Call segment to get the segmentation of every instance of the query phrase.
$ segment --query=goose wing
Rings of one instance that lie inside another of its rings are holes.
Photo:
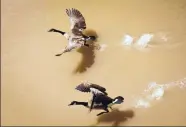
[[[82,92],[91,92],[90,89],[89,85],[87,85],[83,83],[79,84],[78,87],[77,85],[75,89]]]
[[[66,12],[69,18],[70,18],[71,28],[72,33],[76,35],[80,35],[83,33],[79,30],[82,29],[82,30],[86,29],[86,26],[85,19],[79,10],[73,8],[71,9],[66,9]]]
[[[103,87],[99,85],[95,84],[90,84],[90,86],[92,89],[96,89],[100,91],[106,95],[108,95],[106,92],[106,88]]]
[[[76,88],[76,90],[78,90],[82,92],[91,92],[95,95],[99,94],[103,94],[107,95],[106,90],[105,88],[101,86],[96,84],[86,83],[83,83],[79,84]]]

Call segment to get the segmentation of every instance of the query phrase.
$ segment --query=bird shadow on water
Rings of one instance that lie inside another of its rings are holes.
[[[122,111],[118,109],[112,109],[114,110],[106,114],[100,115],[102,116],[98,116],[96,123],[93,125],[95,126],[102,123],[111,123],[113,127],[114,126],[118,126],[122,123],[126,122],[130,119],[134,117],[134,111],[132,110],[128,110]]]
[[[78,66],[77,66],[73,72],[73,73],[77,74],[75,73],[82,73],[86,72],[88,68],[89,68],[94,64],[95,60],[95,48],[94,46],[97,41],[98,36],[97,35],[96,31],[95,31],[91,29],[86,29],[88,30],[85,30],[84,34],[88,36],[95,36],[96,38],[96,40],[92,42],[91,41],[92,45],[93,46],[87,47],[84,46],[80,48],[76,51],[82,54],[82,59]]]

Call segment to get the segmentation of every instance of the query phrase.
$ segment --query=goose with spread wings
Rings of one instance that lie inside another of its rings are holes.
[[[94,36],[87,36],[83,34],[83,30],[87,29],[86,28],[86,24],[85,19],[81,12],[78,10],[73,8],[71,9],[66,9],[66,13],[70,20],[71,28],[70,26],[71,31],[67,33],[68,32],[64,32],[53,28],[48,31],[49,32],[56,32],[62,34],[68,41],[68,45],[64,48],[62,52],[58,54],[56,54],[56,56],[60,56],[64,53],[72,51],[72,50],[80,47],[85,46],[89,47],[90,45],[87,43],[86,42],[90,40],[93,41],[97,38]],[[99,49],[99,47],[96,48]]]
[[[74,105],[81,105],[86,107],[90,109],[90,111],[93,109],[101,109],[106,111],[104,112],[102,112],[96,115],[98,116],[109,112],[108,108],[112,109],[111,106],[113,106],[115,104],[119,104],[123,103],[124,99],[122,96],[118,96],[113,99],[114,98],[109,97],[106,91],[106,88],[103,87],[99,85],[86,82],[85,82],[83,83],[82,83],[76,87],[76,90],[78,90],[82,92],[90,92],[94,95],[93,96],[91,100],[91,103],[87,102],[72,101],[69,105],[69,106]]]

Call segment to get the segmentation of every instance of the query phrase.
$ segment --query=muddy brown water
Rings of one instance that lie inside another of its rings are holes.
[[[148,83],[154,81],[161,83],[166,83],[186,77],[186,0],[156,0],[152,1],[148,0],[95,0],[93,1],[79,0],[2,0],[1,7],[1,20],[2,36],[1,47],[1,92],[2,98],[1,113],[2,125],[96,125],[186,125],[186,93],[185,89],[174,88],[166,91],[163,99],[150,108],[139,109],[135,108],[131,105],[132,101],[131,96],[140,94],[146,88]],[[109,45],[103,52],[84,49],[76,52],[67,53],[60,57],[54,56],[67,44],[65,38],[58,34],[46,32],[51,28],[56,28],[65,31],[69,31],[69,20],[65,13],[65,9],[74,7],[80,10],[83,14],[86,20],[87,26],[87,30],[90,34],[96,32],[99,37],[97,43]],[[125,102],[121,105],[115,106],[117,109],[109,114],[98,117],[95,115],[100,111],[93,111],[89,114],[87,109],[83,107],[67,107],[71,100],[80,100],[85,101],[91,96],[74,90],[74,87],[83,80],[85,80],[105,86],[111,97],[121,95],[125,97]],[[152,33],[157,36],[156,42],[156,47],[147,52],[143,52],[133,49],[127,50],[121,45],[121,40],[126,33],[136,37],[146,33]],[[158,38],[162,34],[167,36],[168,40],[165,42]],[[169,48],[161,46],[165,43]]]

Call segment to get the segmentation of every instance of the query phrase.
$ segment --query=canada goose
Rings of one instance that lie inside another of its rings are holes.
[[[79,10],[73,8],[71,9],[66,9],[66,13],[68,16],[70,20],[71,28],[70,26],[71,32],[69,32],[69,33],[58,30],[53,28],[48,31],[49,32],[56,32],[61,34],[68,40],[68,44],[62,52],[58,54],[55,55],[58,56],[59,56],[63,54],[64,53],[69,52],[74,49],[77,48],[82,47],[80,46],[85,46],[89,47],[90,45],[85,42],[89,40],[95,41],[94,40],[97,38],[94,36],[87,36],[82,33],[86,28],[85,18],[83,16]]]
[[[107,112],[102,112],[96,115],[98,116],[102,114],[107,113],[109,112],[108,108],[112,109],[111,105],[112,107],[115,104],[121,104],[124,100],[125,99],[121,96],[118,96],[113,99],[106,95],[109,95],[106,93],[106,89],[103,87],[96,84],[94,84],[85,82],[83,83],[82,83],[76,87],[76,90],[78,90],[82,92],[90,92],[94,95],[93,96],[91,100],[91,105],[89,102],[85,102],[73,101],[69,104],[69,106],[74,105],[82,105],[90,109],[90,111],[93,109],[102,109],[106,111]]]

